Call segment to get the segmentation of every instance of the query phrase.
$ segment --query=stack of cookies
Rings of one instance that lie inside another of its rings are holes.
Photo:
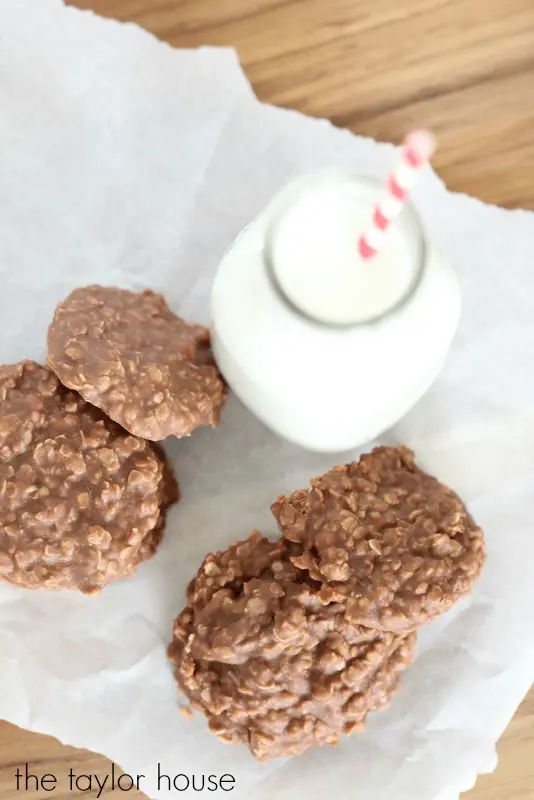
[[[194,708],[206,713],[210,730],[227,742],[245,743],[259,760],[295,755],[313,746],[336,743],[341,735],[362,729],[367,714],[388,704],[414,654],[417,628],[446,612],[458,600],[469,593],[486,559],[483,534],[455,493],[416,466],[412,452],[406,448],[379,447],[356,463],[338,467],[311,482],[311,488],[278,498],[271,508],[283,536],[273,543],[256,531],[247,540],[206,558],[188,589],[187,606],[177,618],[169,652],[179,686]]]
[[[138,564],[153,555],[162,537],[167,507],[178,500],[178,485],[157,441],[169,435],[187,436],[199,425],[216,425],[227,391],[211,357],[208,329],[182,321],[170,311],[162,297],[149,291],[136,293],[118,289],[93,286],[75,290],[57,309],[48,333],[48,368],[31,361],[0,367],[0,579],[28,588],[77,589],[88,594],[98,592],[110,581],[133,574]]]

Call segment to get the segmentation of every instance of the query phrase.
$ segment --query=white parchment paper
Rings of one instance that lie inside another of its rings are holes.
[[[151,798],[170,796],[157,782],[157,763],[165,774],[233,774],[235,790],[208,795],[253,800],[321,800],[331,796],[362,800],[451,800],[474,783],[477,772],[495,767],[495,743],[534,678],[534,510],[534,213],[502,210],[448,192],[429,169],[414,197],[430,230],[457,269],[464,298],[462,323],[446,367],[433,389],[384,441],[409,443],[423,464],[460,492],[487,533],[489,562],[472,598],[421,632],[417,659],[392,707],[370,719],[365,734],[294,760],[259,766],[244,749],[228,747],[207,733],[203,720],[183,718],[165,653],[173,618],[183,607],[185,587],[207,551],[247,535],[252,527],[275,533],[268,506],[279,492],[306,485],[309,478],[350,456],[313,456],[276,438],[234,401],[229,402],[220,430],[197,432],[190,440],[168,442],[184,496],[170,516],[167,536],[159,554],[131,580],[112,585],[96,598],[22,590],[0,585],[0,716],[15,723],[109,755],[130,773],[146,775],[140,785]],[[94,282],[163,290],[172,308],[203,322],[209,321],[209,287],[219,260],[237,233],[286,181],[310,169],[336,164],[374,175],[386,174],[393,148],[333,128],[330,124],[258,103],[231,50],[176,51],[141,30],[63,7],[61,0],[0,0],[0,361],[10,363],[25,357],[43,359],[46,329],[56,304],[75,286]],[[172,796],[209,796],[204,794],[172,791]]]

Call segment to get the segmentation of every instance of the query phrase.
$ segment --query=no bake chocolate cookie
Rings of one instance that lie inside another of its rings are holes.
[[[413,657],[415,634],[400,636],[363,627],[346,618],[344,605],[322,600],[318,585],[289,561],[290,546],[280,540],[272,543],[255,531],[247,540],[207,557],[188,589],[188,605],[175,621],[173,641],[169,650],[178,683],[193,707],[206,713],[210,729],[225,741],[247,745],[259,760],[295,755],[311,747],[336,743],[341,735],[361,729],[368,713],[388,704],[398,684],[399,678]]]
[[[322,597],[345,603],[347,616],[355,623],[396,633],[412,630],[445,612],[456,601],[469,593],[483,566],[485,555],[483,535],[457,494],[416,466],[413,453],[408,448],[378,447],[355,463],[338,467],[311,481],[311,489],[297,491],[286,497],[281,497],[271,506],[282,533],[300,552],[292,555],[292,563],[322,585]]]
[[[58,307],[48,333],[48,363],[64,385],[79,392],[84,399],[103,410],[108,416],[134,435],[155,441],[163,439],[170,435],[185,436],[201,425],[216,426],[226,397],[226,388],[211,356],[209,332],[206,328],[186,322],[171,312],[162,296],[149,291],[139,293],[111,287],[90,286],[74,290]]]
[[[14,365],[0,367],[0,579],[28,588],[77,589],[85,593],[96,593],[110,581],[132,574],[140,562],[152,556],[162,536],[166,508],[178,498],[177,485],[159,447],[129,434],[76,394],[63,387],[51,371],[30,360]]]

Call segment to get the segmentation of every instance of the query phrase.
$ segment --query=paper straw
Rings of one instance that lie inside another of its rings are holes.
[[[389,227],[402,211],[409,195],[421,170],[431,159],[435,151],[435,138],[430,132],[423,130],[418,130],[412,132],[407,136],[401,149],[400,156],[398,162],[388,177],[383,196],[375,207],[371,223],[368,229],[359,239],[359,254],[365,260],[371,260],[380,249]]]

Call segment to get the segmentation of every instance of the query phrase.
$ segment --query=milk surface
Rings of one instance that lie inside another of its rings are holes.
[[[441,370],[458,322],[461,301],[455,275],[441,254],[427,241],[421,251],[423,233],[416,218],[408,215],[398,220],[381,258],[362,264],[357,256],[358,228],[371,210],[379,188],[352,176],[329,171],[308,176],[287,187],[241,233],[225,255],[216,274],[212,292],[212,340],[214,356],[231,389],[256,416],[279,435],[310,450],[335,453],[369,443],[405,415],[429,388]],[[332,203],[323,203],[331,188]]]
[[[420,255],[413,236],[402,223],[392,226],[385,235],[383,245],[372,260],[364,261],[358,253],[359,236],[369,228],[376,193],[360,182],[337,180],[303,188],[275,221],[268,233],[272,265],[278,284],[288,299],[304,313],[324,323],[345,324],[363,322],[382,316],[408,294],[416,276]]]

